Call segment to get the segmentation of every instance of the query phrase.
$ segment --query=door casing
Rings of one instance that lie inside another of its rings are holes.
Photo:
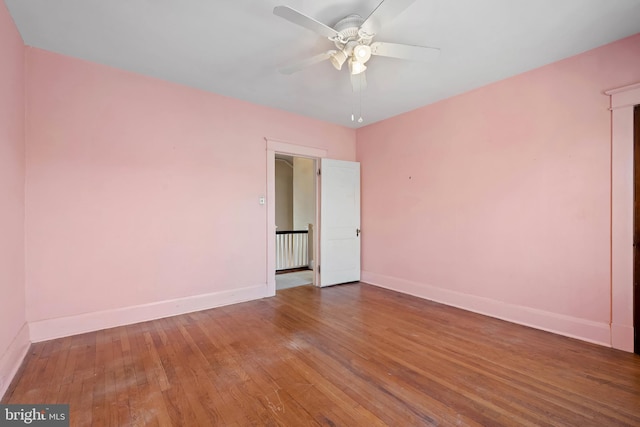
[[[302,157],[314,159],[317,167],[320,159],[327,157],[327,150],[311,147],[299,145],[288,142],[270,138],[265,138],[266,144],[266,165],[267,179],[266,198],[267,218],[266,222],[267,244],[266,252],[267,254],[267,267],[266,271],[267,285],[267,289],[266,296],[274,296],[276,292],[275,270],[276,266],[275,239],[276,232],[275,225],[275,153],[290,155],[296,157]],[[320,221],[319,208],[320,204],[319,195],[319,180],[315,179],[316,204],[315,215],[315,223],[313,241],[315,258],[314,273],[314,284],[319,284],[318,269],[317,267],[320,262]]]
[[[633,325],[633,196],[633,114],[634,106],[640,104],[640,83],[606,91],[605,94],[611,96],[612,126],[611,155],[611,306],[610,329],[611,347],[630,352],[634,352]]]

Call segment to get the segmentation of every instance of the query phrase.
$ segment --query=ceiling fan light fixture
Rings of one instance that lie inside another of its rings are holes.
[[[353,52],[354,57],[358,62],[365,63],[370,59],[372,53],[371,48],[370,46],[362,44],[361,44],[354,47]]]
[[[344,63],[347,59],[347,54],[342,50],[340,50],[331,55],[329,59],[331,63],[337,70],[341,70],[341,68]]]
[[[350,72],[352,75],[356,75],[361,73],[365,71],[367,68],[365,64],[359,61],[350,58],[348,63]]]

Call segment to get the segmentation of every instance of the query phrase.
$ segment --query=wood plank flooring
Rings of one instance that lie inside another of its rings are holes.
[[[3,403],[70,403],[71,425],[84,426],[237,426],[258,425],[313,426],[417,426],[421,425],[516,426],[550,425],[559,426],[640,426],[640,357],[497,320],[364,284],[353,284],[321,289],[306,286],[284,290],[272,298],[34,344]]]

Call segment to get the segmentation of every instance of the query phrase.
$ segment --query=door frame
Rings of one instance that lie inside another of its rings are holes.
[[[296,144],[271,138],[265,137],[266,147],[266,179],[267,183],[266,194],[267,217],[266,222],[267,245],[266,250],[267,269],[266,273],[267,283],[267,291],[266,296],[274,296],[276,292],[275,270],[276,264],[275,238],[276,234],[275,221],[275,153],[313,159],[317,169],[319,160],[327,157],[328,150]],[[314,247],[314,285],[319,284],[318,267],[320,260],[320,204],[320,179],[315,178],[315,189],[316,201],[313,243]]]
[[[634,352],[633,301],[633,267],[634,175],[634,107],[640,103],[640,83],[605,91],[605,94],[610,96],[611,124],[611,287],[611,310],[610,325],[611,347],[630,352]]]
[[[640,229],[640,105],[636,105],[633,110],[634,130],[633,128],[634,138],[634,230],[633,238],[634,264],[633,287],[632,297],[633,313],[634,343],[634,352],[640,355],[640,288],[639,284],[640,280],[640,241],[638,240]]]

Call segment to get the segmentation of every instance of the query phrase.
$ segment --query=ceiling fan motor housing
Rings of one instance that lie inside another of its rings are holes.
[[[360,44],[364,44],[369,45],[371,42],[371,38],[363,38],[359,31],[360,27],[364,21],[362,17],[356,14],[351,14],[342,19],[335,24],[334,29],[341,35],[334,42],[337,48],[341,50],[346,50],[350,56],[350,54],[354,47]]]
[[[357,31],[364,21],[362,17],[356,14],[351,14],[342,19],[335,24],[334,27],[335,30],[341,33],[346,30],[355,30],[353,34],[357,35]]]

